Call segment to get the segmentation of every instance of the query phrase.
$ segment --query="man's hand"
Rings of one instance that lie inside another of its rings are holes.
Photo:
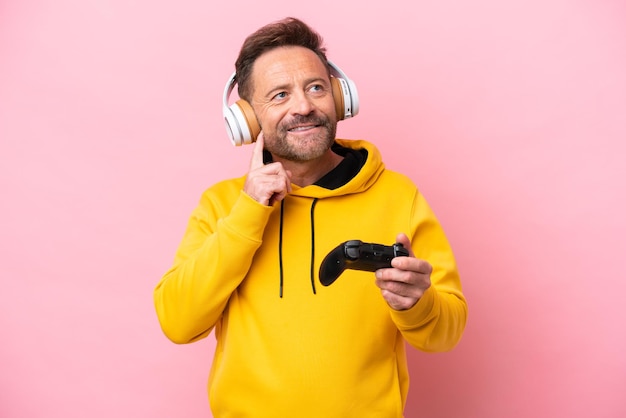
[[[390,307],[395,310],[404,310],[412,308],[431,285],[430,277],[432,270],[432,266],[426,261],[415,258],[409,238],[404,234],[399,234],[395,240],[402,244],[409,252],[409,257],[396,257],[391,262],[392,268],[380,269],[376,271],[376,284],[381,290],[382,295]]]
[[[271,205],[275,202],[284,199],[287,194],[291,192],[291,172],[287,171],[280,162],[273,162],[264,166],[263,159],[264,137],[261,131],[256,141],[251,160],[249,171],[244,186],[244,192],[260,203],[266,205]]]

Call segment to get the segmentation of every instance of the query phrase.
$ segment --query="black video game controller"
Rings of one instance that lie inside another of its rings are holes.
[[[321,264],[319,272],[319,280],[322,285],[327,286],[331,284],[347,269],[369,271],[373,272],[381,268],[387,268],[391,267],[391,260],[398,256],[408,256],[409,254],[402,244],[396,243],[391,246],[369,243],[365,243],[359,240],[350,240],[341,244],[331,251],[324,259]]]

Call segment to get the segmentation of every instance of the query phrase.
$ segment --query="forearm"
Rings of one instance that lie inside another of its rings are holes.
[[[456,292],[452,293],[439,290],[431,286],[413,308],[403,311],[391,311],[392,319],[408,343],[417,349],[428,352],[437,352],[448,351],[455,347],[461,339],[467,321],[467,305],[463,296]]]
[[[410,224],[410,230],[412,231],[411,244],[416,257],[426,261],[433,267],[430,276],[431,285],[411,309],[404,311],[392,311],[392,317],[398,328],[411,345],[423,351],[446,351],[452,349],[460,340],[466,325],[468,310],[466,301],[462,291],[461,283],[453,251],[440,224],[423,196],[418,193],[415,198]]]
[[[221,315],[232,293],[246,276],[254,255],[261,243],[262,235],[270,211],[243,195],[238,198],[229,214],[219,219],[212,219],[216,214],[210,214],[201,207],[196,210],[177,253],[175,264],[163,277],[154,291],[154,303],[161,326],[166,336],[176,343],[186,343],[195,341],[208,335]]]

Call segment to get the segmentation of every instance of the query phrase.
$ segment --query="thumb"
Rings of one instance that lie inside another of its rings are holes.
[[[406,234],[404,233],[399,233],[396,237],[396,242],[402,244],[405,249],[409,252],[409,256],[414,257],[416,257],[415,256],[412,249],[410,240]]]

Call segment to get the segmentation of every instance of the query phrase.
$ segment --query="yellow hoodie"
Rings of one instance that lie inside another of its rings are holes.
[[[205,191],[198,206],[192,213],[187,230],[176,254],[173,266],[163,277],[154,292],[155,306],[163,332],[175,343],[189,343],[205,337],[214,329],[217,343],[209,379],[209,400],[215,417],[293,418],[402,417],[408,390],[408,376],[404,340],[422,351],[444,351],[452,349],[460,339],[466,323],[467,310],[453,254],[437,219],[415,185],[405,176],[385,169],[380,153],[370,142],[353,140],[336,140],[339,145],[359,152],[367,157],[358,173],[344,185],[331,189],[315,185],[300,188],[296,186],[283,202],[272,207],[261,205],[242,192],[245,177],[223,181]],[[317,275],[324,255],[343,242],[352,240],[391,245],[400,231],[408,234],[415,256],[432,264],[431,287],[412,309],[394,312],[385,302],[371,272],[347,270],[329,287],[320,286]]]

